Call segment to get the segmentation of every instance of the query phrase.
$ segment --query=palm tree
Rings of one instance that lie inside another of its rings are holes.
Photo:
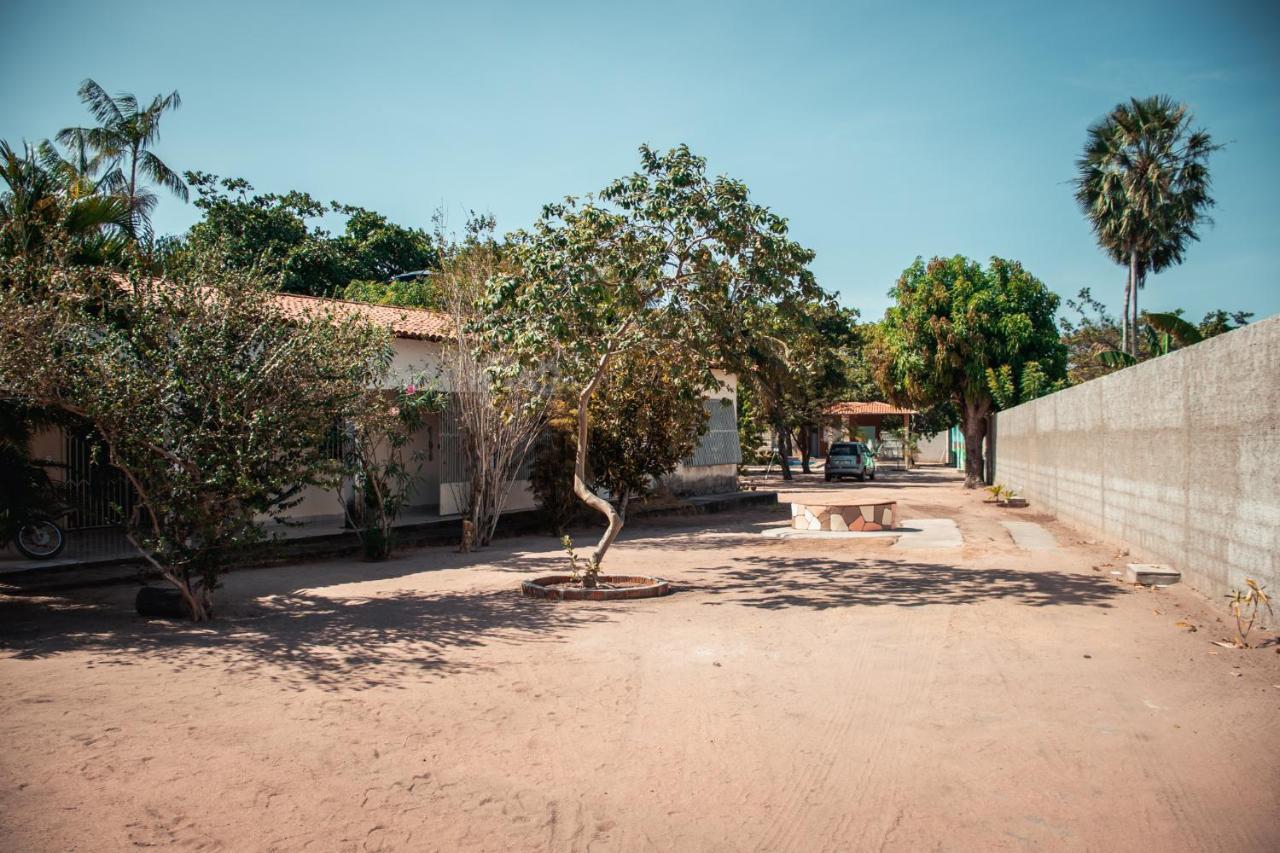
[[[22,152],[15,151],[7,142],[0,140],[0,257],[34,257],[45,250],[56,232],[64,234],[73,241],[74,252],[70,260],[74,263],[99,264],[117,264],[121,262],[132,222],[130,209],[123,198],[115,196],[73,194],[59,176],[44,167],[35,149],[25,145]]]
[[[1084,153],[1077,162],[1076,199],[1107,255],[1128,267],[1122,327],[1122,348],[1137,357],[1138,291],[1144,284],[1146,276],[1182,262],[1188,243],[1198,240],[1197,226],[1209,221],[1205,211],[1215,203],[1209,195],[1208,155],[1223,146],[1214,144],[1206,130],[1190,128],[1192,118],[1186,106],[1162,95],[1118,104],[1107,116],[1090,127]]]
[[[103,165],[103,157],[89,150],[84,139],[80,137],[74,146],[69,147],[66,156],[49,140],[43,141],[37,148],[39,159],[45,170],[62,184],[67,195],[72,198],[77,198],[97,194],[100,188],[99,174]]]
[[[165,96],[157,95],[144,109],[132,94],[110,95],[92,79],[85,79],[77,93],[98,122],[98,126],[65,128],[56,135],[57,141],[75,151],[91,152],[105,172],[98,184],[104,191],[125,198],[130,209],[134,236],[150,236],[150,215],[157,202],[157,196],[144,183],[148,181],[167,189],[184,201],[188,200],[188,190],[181,176],[162,161],[150,148],[159,139],[160,119],[165,113],[178,108],[182,102],[176,90]]]

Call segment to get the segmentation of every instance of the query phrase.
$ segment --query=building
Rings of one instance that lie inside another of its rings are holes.
[[[355,314],[388,329],[393,336],[394,360],[387,387],[401,387],[420,376],[436,377],[437,387],[449,392],[442,362],[444,344],[450,336],[451,318],[439,312],[279,293],[275,298],[286,313],[295,316],[324,312]],[[116,526],[132,504],[129,487],[121,474],[95,458],[90,435],[54,429],[34,437],[33,455],[66,465],[61,470],[70,483],[71,501],[76,507],[67,519],[69,529]],[[462,439],[447,406],[445,411],[429,414],[407,451],[422,461],[411,488],[408,505],[420,514],[446,516],[457,514],[465,501],[468,486]],[[736,490],[737,467],[741,459],[736,422],[736,380],[731,374],[716,373],[722,386],[705,400],[710,422],[695,451],[664,482],[675,494],[703,494]],[[338,491],[309,487],[288,517],[298,522],[343,516],[343,506]],[[523,468],[511,488],[505,510],[531,509],[536,503]]]

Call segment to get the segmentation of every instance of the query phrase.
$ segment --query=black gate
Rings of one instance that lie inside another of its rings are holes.
[[[123,528],[127,522],[136,502],[136,492],[122,472],[108,462],[106,448],[92,431],[70,431],[65,432],[66,500],[69,508],[65,525],[68,530],[86,530],[100,528]]]

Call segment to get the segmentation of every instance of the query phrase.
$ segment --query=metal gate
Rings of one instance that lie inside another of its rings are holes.
[[[68,530],[83,530],[97,528],[122,527],[127,523],[136,501],[136,492],[123,473],[107,461],[107,449],[91,431],[65,431],[66,499],[69,508],[65,525]]]

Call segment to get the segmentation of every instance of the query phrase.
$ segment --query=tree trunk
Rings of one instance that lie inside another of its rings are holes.
[[[1136,318],[1137,286],[1137,254],[1135,250],[1131,250],[1129,254],[1129,265],[1124,304],[1123,316],[1122,349],[1136,358],[1137,354],[1137,332],[1136,321],[1130,318]],[[1131,315],[1131,305],[1135,307]]]
[[[1133,291],[1133,280],[1134,254],[1129,254],[1129,272],[1125,273],[1124,288],[1124,310],[1120,312],[1120,352],[1129,352],[1129,296]]]
[[[601,564],[608,549],[623,527],[623,519],[610,503],[597,495],[588,487],[585,478],[588,450],[589,433],[588,412],[590,401],[606,369],[609,358],[607,354],[599,364],[596,374],[579,395],[577,418],[577,443],[573,484],[575,494],[585,503],[606,517],[607,526],[594,551],[591,560],[597,567]]]
[[[811,473],[810,468],[810,458],[809,453],[810,443],[810,431],[808,426],[798,428],[798,434],[796,438],[797,443],[800,454],[802,472],[805,474]]]
[[[962,430],[964,435],[966,456],[965,469],[965,488],[971,489],[980,487],[985,483],[984,441],[987,431],[987,416],[989,412],[989,404],[965,402],[962,407]]]
[[[212,599],[210,590],[197,578],[180,578],[176,572],[170,571],[164,571],[162,576],[177,587],[190,612],[192,621],[197,622],[207,621],[211,617]]]
[[[789,431],[784,428],[779,428],[777,434],[782,476],[784,481],[791,481],[793,477],[790,467],[790,463],[791,441]]]
[[[1131,324],[1133,344],[1133,355],[1136,361],[1139,353],[1139,318],[1140,314],[1138,306],[1138,300],[1139,292],[1143,284],[1145,274],[1140,270],[1135,268],[1132,301],[1132,320]]]

